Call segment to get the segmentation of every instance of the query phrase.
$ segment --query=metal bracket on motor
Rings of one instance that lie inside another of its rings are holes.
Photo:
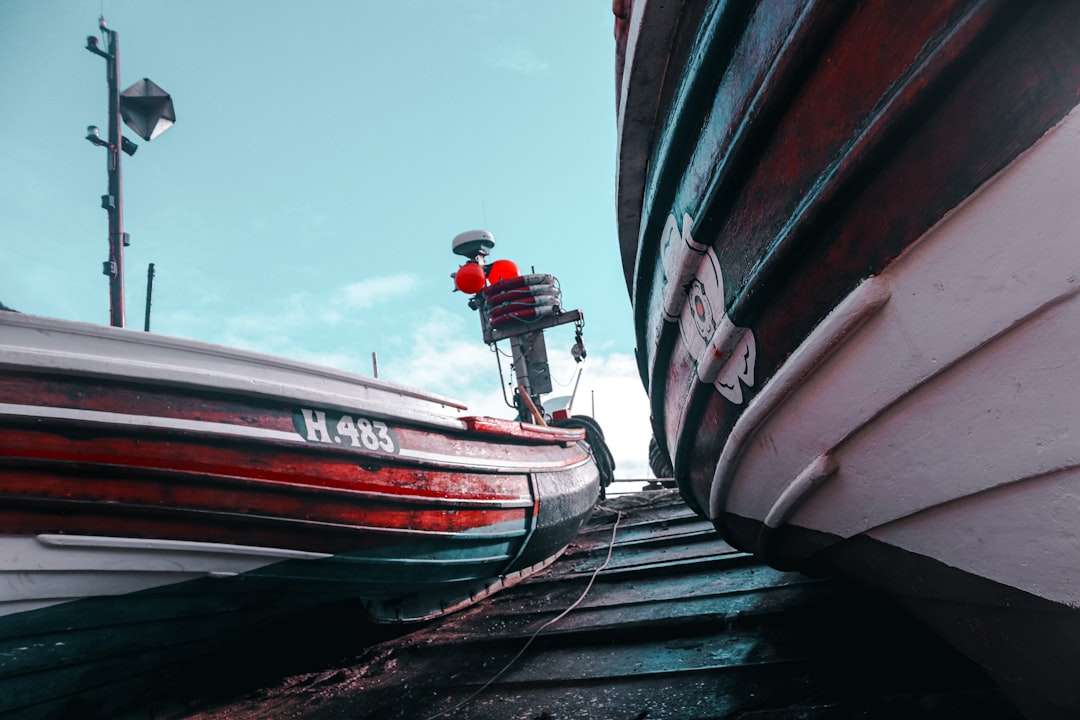
[[[533,324],[527,327],[515,328],[494,329],[484,322],[482,317],[483,340],[488,344],[501,340],[512,338],[521,334],[532,332],[541,332],[549,328],[573,322],[583,325],[584,321],[584,314],[579,310],[565,310],[556,315],[536,320]]]

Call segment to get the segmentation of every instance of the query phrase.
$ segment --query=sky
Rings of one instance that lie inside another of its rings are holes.
[[[26,313],[101,324],[109,323],[107,216],[99,200],[107,192],[106,151],[85,141],[87,125],[108,126],[105,61],[85,49],[87,35],[97,35],[100,14],[119,35],[121,89],[146,76],[173,95],[178,122],[149,144],[123,128],[140,149],[122,162],[124,206],[127,326],[142,331],[149,262],[155,266],[151,327],[154,332],[264,352],[371,375],[376,352],[381,378],[462,399],[475,413],[509,417],[494,353],[482,342],[479,319],[450,279],[462,259],[451,253],[451,241],[459,232],[483,228],[496,236],[492,255],[559,278],[565,307],[584,311],[587,358],[583,364],[573,411],[596,416],[615,455],[618,478],[647,478],[648,406],[635,365],[631,310],[619,262],[614,196],[616,144],[613,19],[609,0],[317,0],[302,3],[267,0],[0,0],[0,302]],[[545,333],[556,396],[571,394],[577,371],[570,354],[574,328],[570,324]]]

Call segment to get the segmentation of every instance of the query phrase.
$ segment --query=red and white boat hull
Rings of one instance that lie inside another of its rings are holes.
[[[84,692],[58,681],[67,666],[89,668],[88,677],[122,656],[158,665],[210,649],[228,637],[342,600],[356,602],[357,613],[377,622],[417,621],[450,612],[553,562],[589,515],[599,493],[598,471],[581,432],[469,416],[450,399],[367,378],[270,357],[147,334],[0,312],[0,659],[1,712]],[[77,645],[91,648],[66,657],[55,648]]]

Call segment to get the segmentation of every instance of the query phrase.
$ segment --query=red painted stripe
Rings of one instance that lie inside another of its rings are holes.
[[[532,440],[540,440],[552,442],[575,443],[585,438],[585,430],[577,428],[561,428],[536,425],[514,421],[481,416],[471,416],[463,418],[468,431],[499,435],[516,436]],[[581,460],[586,459],[586,454],[579,450],[573,455]]]
[[[354,552],[384,547],[406,547],[413,545],[454,547],[502,540],[485,540],[483,534],[458,532],[454,534],[432,535],[433,530],[396,533],[380,532],[369,527],[332,525],[301,518],[271,518],[240,513],[195,512],[174,508],[128,506],[81,502],[51,503],[5,500],[0,507],[0,523],[6,533],[21,534],[59,533],[223,543],[330,553]],[[524,534],[525,522],[519,519],[514,521]]]
[[[132,507],[153,506],[187,511],[239,513],[274,518],[299,518],[307,521],[342,525],[444,532],[461,532],[523,517],[529,506],[510,508],[447,507],[432,499],[426,505],[396,503],[390,499],[267,483],[237,482],[230,478],[199,475],[141,473],[134,475],[122,468],[83,465],[78,467],[41,467],[11,468],[0,471],[0,496],[10,500],[25,499],[54,505],[81,502],[106,503]]]
[[[412,497],[457,498],[479,500],[527,501],[530,496],[526,475],[490,474],[428,469],[393,464],[393,456],[386,456],[387,462],[358,462],[305,447],[281,449],[259,443],[213,442],[157,435],[137,437],[108,435],[74,429],[44,431],[9,428],[0,433],[0,458],[111,467],[135,472],[148,471],[171,472],[255,480],[287,486],[325,488],[361,492],[387,493]]]

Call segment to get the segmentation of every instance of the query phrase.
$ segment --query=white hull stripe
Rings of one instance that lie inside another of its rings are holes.
[[[31,418],[41,420],[55,420],[152,429],[185,431],[213,435],[284,442],[297,445],[307,446],[311,445],[296,433],[270,429],[223,423],[156,416],[149,416],[70,408],[0,403],[0,417]],[[437,463],[459,468],[472,468],[490,470],[550,470],[567,468],[568,462],[517,461],[508,459],[465,458],[402,448],[394,457]]]
[[[43,545],[54,547],[71,547],[125,550],[180,552],[193,552],[270,558],[274,560],[293,559],[320,559],[332,557],[332,554],[282,548],[193,541],[183,541],[155,538],[149,539],[121,537],[55,534],[37,534],[36,539]]]

